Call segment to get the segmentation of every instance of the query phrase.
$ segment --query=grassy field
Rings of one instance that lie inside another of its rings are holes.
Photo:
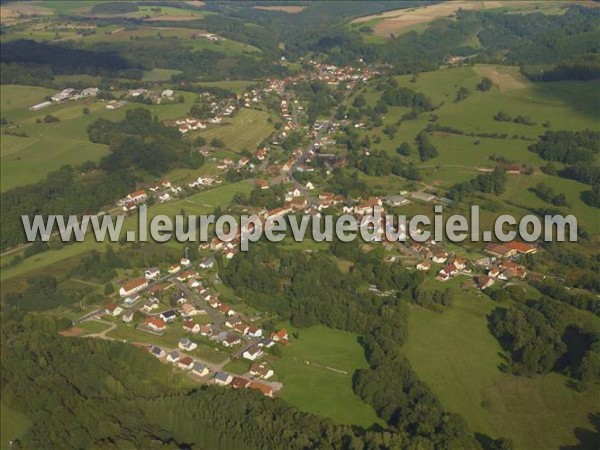
[[[192,136],[202,135],[209,142],[214,138],[222,139],[229,148],[235,151],[240,151],[245,149],[252,150],[272,133],[274,129],[271,123],[267,121],[269,114],[264,111],[243,108],[230,120],[220,126],[215,127],[202,131],[192,133]]]
[[[165,81],[169,81],[172,75],[182,73],[178,70],[164,69],[157,68],[148,71],[144,71],[142,81],[156,82]]]
[[[568,378],[557,374],[529,378],[511,376],[500,371],[499,366],[502,362],[501,349],[497,341],[488,331],[486,316],[495,306],[487,297],[463,292],[455,296],[455,304],[449,311],[439,314],[416,307],[411,309],[409,323],[409,339],[403,350],[420,378],[428,384],[447,408],[462,415],[472,430],[492,437],[505,436],[513,440],[517,449],[553,449],[578,443],[573,430],[577,427],[591,429],[588,414],[598,411],[598,388],[585,393],[579,393],[568,387]]]
[[[28,418],[20,412],[8,407],[4,403],[0,403],[0,450],[9,450],[9,442],[21,436],[27,429],[30,425],[30,422]]]
[[[600,130],[600,111],[597,107],[597,98],[589,93],[598,91],[600,81],[533,83],[522,76],[517,67],[490,65],[478,65],[474,67],[451,68],[419,74],[416,81],[411,82],[411,76],[397,77],[400,85],[428,95],[439,108],[432,113],[421,114],[416,120],[403,120],[392,140],[383,134],[381,128],[365,131],[372,141],[379,135],[381,142],[372,146],[395,156],[397,148],[404,140],[413,146],[413,154],[404,160],[415,162],[420,168],[426,183],[443,189],[476,176],[478,167],[495,165],[490,157],[500,155],[512,162],[539,168],[547,163],[527,149],[536,138],[548,130]],[[600,233],[597,210],[585,205],[580,198],[581,192],[591,189],[586,185],[557,177],[551,177],[537,172],[532,176],[510,175],[506,193],[501,197],[527,207],[549,206],[538,199],[527,189],[542,181],[553,186],[566,194],[579,221],[589,231]],[[439,156],[421,163],[413,138],[430,123],[433,114],[437,124],[469,133],[508,134],[507,139],[472,136],[436,132],[431,134],[431,140],[439,151]],[[537,123],[532,126],[497,122],[493,118],[500,110],[514,117],[518,115],[528,116]],[[370,186],[380,186],[389,193],[397,192],[403,183],[393,177],[366,180]],[[408,109],[404,107],[390,107],[383,124],[395,124]],[[496,85],[488,92],[480,92],[475,88],[483,76],[490,77]],[[374,105],[382,94],[368,87],[364,95],[368,104]],[[467,87],[472,94],[461,102],[454,101],[459,87]],[[547,129],[542,124],[547,121],[551,124]]]
[[[42,274],[55,275],[62,273],[66,270],[70,270],[84,254],[92,250],[102,252],[106,251],[107,245],[111,245],[117,250],[118,244],[99,243],[88,236],[84,242],[68,245],[58,250],[52,250],[38,254],[13,267],[3,269],[0,273],[0,278],[3,292],[10,292],[24,286],[26,279],[30,276]],[[188,198],[156,205],[149,208],[149,217],[158,214],[178,214],[183,207],[188,213],[200,214],[213,211],[216,205],[228,205],[235,193],[240,192],[248,193],[253,187],[253,183],[248,180],[236,183],[229,184],[196,194]],[[130,216],[124,221],[123,232],[137,229],[137,216]],[[22,250],[12,254],[3,256],[0,261],[3,266],[17,254],[22,254]],[[181,247],[174,239],[165,245]]]
[[[43,101],[44,97],[54,92],[44,88],[15,85],[1,85],[2,116],[12,124],[2,128],[26,134],[27,138],[2,134],[2,147],[0,151],[1,165],[1,191],[43,179],[50,171],[55,170],[66,164],[77,165],[89,160],[98,161],[109,152],[106,145],[90,143],[87,134],[87,127],[99,118],[105,118],[111,120],[122,120],[127,110],[140,107],[146,108],[161,119],[179,118],[186,115],[189,111],[191,103],[195,98],[195,94],[184,92],[185,102],[156,105],[146,105],[130,102],[120,109],[113,111],[107,110],[104,102],[88,99],[53,105],[40,111],[29,111],[29,106]],[[61,122],[36,124],[36,119],[41,119],[48,114],[58,117]],[[89,114],[83,114],[84,106],[90,110]]]
[[[283,349],[283,356],[274,365],[275,372],[284,385],[281,396],[286,401],[302,410],[331,418],[342,423],[359,425],[368,427],[379,421],[372,408],[363,402],[352,390],[352,374],[356,369],[367,367],[362,348],[357,341],[357,336],[350,333],[334,330],[321,326],[316,326],[308,329],[299,330],[300,337]],[[329,368],[345,372],[340,374],[327,368]],[[285,325],[290,333],[291,328]]]

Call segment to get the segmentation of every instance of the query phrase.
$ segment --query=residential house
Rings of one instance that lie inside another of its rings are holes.
[[[152,346],[154,347],[151,347],[150,352],[152,355],[158,358],[161,358],[165,356],[166,354],[166,352],[161,348],[156,346]]]
[[[404,197],[399,195],[391,195],[384,198],[384,202],[389,206],[396,207],[405,205],[409,203],[410,203],[410,201]]]
[[[458,271],[454,265],[450,264],[440,270],[436,278],[440,281],[446,281],[451,277],[455,275]]]
[[[259,382],[252,381],[248,387],[251,389],[254,389],[259,391],[264,395],[268,397],[273,397],[273,390],[271,387]]]
[[[489,272],[488,270],[488,276],[494,278],[498,277],[500,274],[500,270],[497,268],[499,267],[493,266]]]
[[[175,351],[171,351],[167,356],[167,361],[173,363],[179,361],[180,357],[179,352]]]
[[[199,264],[199,267],[205,269],[212,269],[214,265],[215,262],[213,258],[205,258],[201,260]]]
[[[258,377],[263,379],[267,379],[274,375],[274,371],[266,366],[263,362],[262,364],[257,363],[253,363],[250,367],[250,371],[249,371],[251,376]]]
[[[164,321],[160,319],[157,319],[152,317],[148,317],[144,322],[144,326],[153,331],[157,332],[161,332],[165,330],[166,329],[166,325]]]
[[[495,282],[493,278],[486,276],[480,276],[476,278],[476,285],[479,289],[484,290],[489,287],[493,286]]]
[[[146,312],[149,312],[159,307],[158,303],[158,299],[153,298],[145,301],[141,309]]]
[[[160,269],[158,268],[152,267],[154,268],[150,268],[146,269],[144,273],[146,280],[153,280],[159,277],[160,273]]]
[[[132,310],[125,312],[122,316],[122,320],[124,323],[128,323],[132,322],[134,315],[134,311],[130,311]]]
[[[178,343],[178,346],[181,350],[192,351],[198,347],[198,346],[199,345],[187,338],[181,338]]]
[[[145,278],[138,278],[123,284],[119,291],[119,295],[122,297],[130,297],[144,289],[148,286],[148,280]]]
[[[191,369],[192,373],[200,377],[203,377],[209,374],[209,370],[207,366],[203,364],[198,362],[194,362]]]
[[[456,257],[458,258],[453,258],[449,263],[455,266],[457,270],[462,271],[466,270],[467,266],[467,262],[464,258]]]
[[[123,311],[121,307],[114,303],[110,303],[112,304],[107,305],[105,309],[105,313],[114,317],[118,317]]]
[[[262,336],[262,330],[260,327],[254,326],[250,326],[247,331],[248,336],[255,338],[263,337]]]
[[[232,347],[241,343],[241,339],[238,337],[234,335],[229,335],[221,342],[224,347],[228,348]]]
[[[170,274],[174,274],[180,271],[181,270],[181,266],[178,264],[174,264],[169,267],[168,272]]]
[[[270,338],[266,338],[259,342],[258,345],[259,347],[270,348],[274,346],[275,345],[275,341],[274,340]]]
[[[176,311],[171,309],[160,313],[159,317],[164,321],[168,323],[174,322],[177,316],[177,315]]]
[[[354,207],[354,212],[358,214],[364,215],[368,214],[373,213],[374,208],[382,206],[382,200],[376,197],[372,197],[361,202]]]
[[[538,250],[536,246],[528,243],[519,242],[515,241],[511,241],[503,244],[503,246],[522,254],[532,254],[537,252]]]
[[[271,337],[272,341],[279,343],[286,344],[288,343],[288,334],[286,330],[284,329],[280,329],[279,331],[271,333]]]
[[[497,257],[504,258],[514,256],[517,252],[517,250],[501,244],[492,244],[487,245],[484,249],[484,251],[492,255]]]
[[[213,378],[215,384],[222,385],[227,385],[231,383],[233,378],[232,377],[229,373],[218,371],[220,372],[216,372]]]
[[[253,361],[262,356],[263,352],[261,348],[257,346],[253,346],[243,352],[242,356],[246,359]]]
[[[192,369],[194,364],[194,360],[190,357],[189,356],[185,356],[178,361],[178,367],[185,370],[190,370]]]
[[[237,389],[243,389],[248,387],[250,383],[250,380],[248,380],[242,377],[235,376],[232,380],[231,385],[232,388]]]
[[[127,195],[126,199],[129,201],[136,203],[141,203],[146,201],[148,197],[147,196],[146,192],[143,190],[137,190]]]
[[[422,271],[427,271],[430,269],[431,265],[432,264],[428,261],[421,261],[416,265],[416,269]]]
[[[199,310],[194,306],[188,303],[186,303],[182,305],[181,310],[183,315],[187,317],[196,315],[201,314],[201,311]]]
[[[201,326],[198,324],[191,320],[187,320],[183,322],[183,329],[187,332],[189,332],[195,334],[199,333],[200,331]]]
[[[209,336],[213,334],[213,329],[211,324],[206,324],[208,325],[204,325],[200,326],[200,334],[203,336]]]
[[[235,331],[242,334],[247,334],[248,330],[249,330],[249,326],[241,322],[237,323],[233,326],[234,331]]]
[[[432,259],[433,262],[437,263],[442,264],[446,262],[448,257],[448,253],[446,252],[437,252],[439,253],[435,253]]]

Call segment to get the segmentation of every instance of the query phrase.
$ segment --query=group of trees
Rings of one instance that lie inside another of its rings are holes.
[[[113,122],[106,119],[99,119],[88,127],[88,134],[91,141],[97,143],[109,144],[111,151],[110,155],[102,159],[100,167],[108,172],[126,169],[139,169],[144,170],[158,177],[179,163],[188,165],[193,168],[199,168],[203,163],[203,156],[198,152],[192,152],[189,147],[181,140],[181,136],[175,128],[163,126],[147,109],[138,108],[127,111],[125,119],[120,122]]]
[[[530,146],[529,150],[534,152],[547,161],[564,163],[565,167],[559,171],[554,170],[558,175],[584,183],[592,185],[592,190],[582,193],[582,200],[591,206],[600,207],[600,167],[594,162],[600,150],[600,132],[585,130],[583,131],[547,131],[539,138],[538,142]],[[550,167],[550,172],[554,168]]]
[[[417,144],[420,158],[423,162],[436,157],[439,155],[439,151],[432,142],[427,131],[423,130],[417,136],[415,140]]]
[[[541,182],[531,189],[538,197],[544,201],[552,204],[555,206],[569,206],[565,193],[556,193],[552,187]]]
[[[570,313],[567,306],[563,305],[548,297],[544,297],[540,300],[526,303],[517,303],[507,309],[496,308],[490,316],[490,327],[492,332],[499,340],[510,356],[506,369],[518,375],[544,374],[553,371],[565,373],[581,381],[583,389],[586,384],[600,382],[600,333],[584,329],[572,322]]]
[[[366,402],[372,405],[377,413],[389,426],[389,446],[404,447],[418,442],[436,447],[477,448],[477,444],[461,418],[445,411],[431,391],[419,381],[399,350],[406,337],[406,320],[403,304],[395,297],[379,297],[361,288],[365,284],[373,284],[382,289],[395,289],[410,296],[422,282],[423,274],[406,271],[401,265],[386,263],[376,251],[363,253],[357,243],[345,243],[333,242],[332,253],[354,262],[350,274],[343,274],[327,252],[308,254],[298,251],[283,251],[271,244],[254,244],[248,252],[237,254],[222,272],[222,280],[253,306],[275,311],[282,317],[290,319],[295,326],[304,327],[320,323],[327,326],[361,334],[370,368],[358,371],[354,378],[354,389]],[[434,297],[449,304],[450,294],[435,292]],[[418,294],[422,299],[427,294]]]
[[[500,167],[496,167],[493,172],[478,175],[475,179],[456,184],[449,189],[448,198],[458,201],[475,192],[479,192],[498,195],[504,192],[506,180],[506,174]]]
[[[493,117],[495,121],[502,122],[512,122],[518,124],[526,125],[531,126],[536,125],[536,123],[528,117],[519,115],[513,118],[508,114],[502,111],[500,111]]]
[[[529,150],[537,154],[542,158],[548,161],[556,161],[566,164],[587,163],[591,163],[595,160],[595,155],[600,152],[600,132],[587,130],[581,131],[547,131],[540,137],[538,142],[529,146]]]

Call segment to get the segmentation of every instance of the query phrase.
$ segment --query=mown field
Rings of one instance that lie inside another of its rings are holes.
[[[275,372],[284,385],[280,395],[286,401],[302,410],[331,418],[342,423],[359,425],[368,427],[379,421],[372,408],[355,395],[352,389],[352,376],[355,370],[368,366],[362,348],[358,343],[356,335],[320,326],[308,328],[299,330],[299,339],[293,340],[291,344],[283,349],[283,355],[274,365]],[[287,332],[292,332],[292,328],[286,325]]]
[[[593,429],[589,415],[598,411],[598,398],[600,391],[597,387],[582,394],[569,387],[569,378],[553,373],[544,376],[518,377],[501,372],[498,366],[503,362],[501,347],[488,330],[486,317],[496,305],[485,296],[470,292],[457,291],[454,304],[451,309],[440,314],[417,307],[411,308],[409,322],[409,339],[403,350],[421,380],[427,383],[447,408],[463,416],[472,430],[492,437],[505,436],[513,440],[516,449],[556,449],[574,445],[578,443],[575,433],[576,428]]]
[[[273,132],[274,128],[268,121],[269,113],[263,111],[245,108],[241,108],[231,120],[224,120],[223,124],[209,129],[191,133],[192,138],[196,136],[203,136],[209,143],[214,137],[223,140],[227,147],[237,152],[246,149],[252,151]]]
[[[30,420],[23,414],[1,403],[0,404],[0,450],[6,450],[10,449],[9,442],[18,438],[25,432],[30,425]]]

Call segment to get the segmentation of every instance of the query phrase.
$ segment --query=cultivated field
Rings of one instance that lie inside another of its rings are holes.
[[[319,326],[299,330],[299,339],[293,340],[291,344],[283,349],[283,356],[274,364],[274,370],[284,387],[280,394],[283,399],[302,410],[322,416],[326,416],[342,423],[359,425],[368,427],[379,421],[372,408],[355,395],[352,389],[352,375],[356,369],[367,367],[363,349],[358,343],[356,335]],[[293,329],[286,324],[287,329],[290,333]]]
[[[300,12],[307,8],[305,7],[307,6],[279,5],[281,6],[255,6],[252,8],[256,9],[270,11],[276,11],[285,12],[291,14],[295,14]]]
[[[455,303],[451,309],[440,314],[415,307],[411,309],[409,323],[409,338],[404,350],[419,378],[428,384],[446,407],[462,415],[472,430],[493,437],[503,436],[512,438],[517,449],[549,449],[578,444],[575,434],[575,428],[593,429],[588,415],[597,411],[597,400],[600,390],[596,387],[590,392],[580,393],[568,387],[569,379],[556,373],[531,378],[514,376],[500,371],[499,366],[503,361],[498,341],[488,332],[486,316],[497,305],[485,296],[472,293],[456,292]]]
[[[372,15],[360,17],[353,20],[353,24],[365,24],[373,27],[375,36],[386,37],[400,34],[415,26],[429,23],[441,18],[453,16],[459,9],[466,10],[481,10],[500,9],[517,12],[527,12],[534,11],[547,12],[556,14],[562,12],[565,2],[559,1],[549,1],[543,2],[528,0],[516,1],[449,1],[421,7],[394,10]],[[593,2],[581,2],[590,4]]]

